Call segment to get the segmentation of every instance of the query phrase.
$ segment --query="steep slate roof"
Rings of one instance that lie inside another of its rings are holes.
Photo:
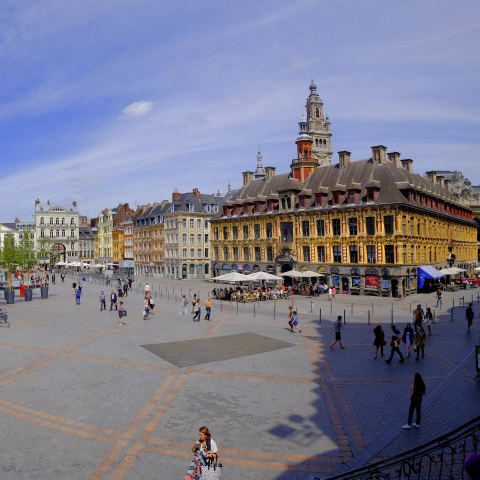
[[[464,209],[468,209],[456,201],[453,195],[447,188],[424,177],[419,174],[411,173],[405,168],[396,166],[394,162],[388,161],[384,164],[374,164],[372,158],[350,162],[342,169],[339,164],[317,167],[303,183],[296,179],[291,178],[291,174],[285,173],[273,176],[270,180],[258,179],[253,180],[236,191],[229,199],[229,205],[243,204],[249,197],[264,202],[264,196],[268,199],[274,199],[274,209],[273,213],[278,212],[278,198],[275,193],[289,189],[295,194],[295,208],[298,208],[298,193],[305,189],[310,190],[314,193],[323,193],[327,195],[321,207],[315,207],[315,197],[307,198],[307,204],[304,210],[314,209],[323,210],[353,206],[347,203],[346,187],[357,189],[355,206],[362,206],[400,204],[417,207],[450,216],[446,211],[442,212],[412,203],[408,199],[401,190],[412,189]],[[332,191],[343,191],[340,205],[332,205]],[[374,202],[367,202],[367,187],[374,187],[377,191]],[[223,212],[220,211],[211,218],[214,220],[223,218]],[[263,205],[260,213],[266,213],[266,205]],[[464,221],[471,221],[462,217],[454,216]],[[246,216],[253,216],[259,214],[251,212]],[[242,206],[239,210],[239,215],[244,213]]]

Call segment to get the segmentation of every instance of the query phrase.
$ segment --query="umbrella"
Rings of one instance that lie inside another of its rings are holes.
[[[302,273],[298,271],[292,270],[278,274],[282,277],[286,276],[297,277],[301,277],[302,275]]]
[[[283,280],[283,278],[278,276],[273,275],[266,272],[260,272],[262,271],[251,274],[248,277],[249,280]]]
[[[323,277],[324,275],[319,273],[308,270],[306,271],[300,272],[302,277],[318,277],[322,276]]]
[[[457,271],[455,272],[458,273],[467,272],[465,271],[467,270],[456,267],[451,267],[451,270]]]
[[[56,264],[58,266],[62,266],[66,265],[66,263],[61,261]]]
[[[101,268],[105,266],[102,264],[97,264],[92,266],[95,268]]]
[[[452,268],[444,268],[446,269],[441,269],[440,272],[441,273],[445,275],[455,275],[459,272],[456,272],[456,270]]]
[[[242,281],[248,281],[250,280],[250,276],[248,276],[241,274],[237,272],[231,272],[231,273],[215,277],[211,280],[216,280],[231,281],[235,282]]]
[[[473,270],[477,271],[480,271],[480,267],[478,267]]]

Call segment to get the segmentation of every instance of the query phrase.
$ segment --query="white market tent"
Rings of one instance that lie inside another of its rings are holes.
[[[244,275],[237,272],[231,272],[231,273],[212,278],[211,280],[218,280],[235,282],[244,281],[248,281],[250,280],[250,276]]]
[[[441,273],[445,275],[455,275],[459,273],[457,271],[452,268],[448,268],[440,270]]]
[[[480,271],[480,267],[478,267],[473,270],[477,271]]]
[[[299,278],[319,277],[323,277],[325,275],[316,272],[310,271],[306,271],[302,272],[293,270],[290,270],[290,271],[279,274],[281,277],[288,276]]]
[[[283,278],[281,277],[270,274],[269,273],[260,271],[261,272],[257,272],[250,275],[248,275],[248,279],[251,280],[283,280]]]

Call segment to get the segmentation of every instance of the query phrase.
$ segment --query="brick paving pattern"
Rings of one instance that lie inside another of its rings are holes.
[[[476,316],[471,334],[465,331],[464,307],[456,307],[452,323],[449,309],[454,297],[456,305],[463,294],[444,294],[443,312],[438,310],[432,336],[427,337],[424,360],[415,361],[414,355],[403,364],[384,364],[385,357],[373,358],[373,327],[380,322],[388,335],[392,317],[401,331],[412,318],[410,303],[434,306],[434,294],[396,300],[377,298],[340,296],[332,305],[323,298],[316,298],[313,312],[309,298],[293,298],[294,305],[298,310],[302,334],[288,332],[285,318],[290,302],[284,301],[237,305],[213,301],[212,321],[192,322],[192,315],[179,315],[181,293],[200,292],[203,303],[212,285],[204,282],[150,282],[157,304],[154,315],[143,321],[142,281],[138,293],[135,288],[124,301],[128,314],[125,326],[118,326],[116,312],[100,312],[98,296],[104,285],[87,284],[80,306],[76,306],[70,283],[52,285],[49,300],[40,300],[36,290],[31,304],[19,299],[8,307],[11,329],[0,329],[0,441],[0,479],[38,479],[139,480],[184,478],[191,459],[191,448],[202,425],[208,425],[221,452],[224,479],[251,479],[304,480],[318,473],[323,478],[353,466],[356,462],[389,456],[428,441],[459,426],[477,415],[480,382],[473,379],[474,367],[473,346],[479,342],[480,326],[477,319],[480,304],[475,303]],[[413,374],[418,371],[425,379],[427,390],[421,428],[404,431],[397,426],[406,420]],[[330,350],[332,321],[345,313],[346,323],[341,336],[346,348]],[[238,352],[239,340],[245,342],[245,352]],[[155,345],[154,354],[141,346]],[[371,324],[366,324],[369,309]]]

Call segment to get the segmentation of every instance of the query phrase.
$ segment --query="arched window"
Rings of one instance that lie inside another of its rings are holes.
[[[74,218],[72,218],[70,223],[72,226],[75,225],[74,220]]]
[[[54,221],[53,223],[53,217],[50,217],[50,225],[53,225]]]
[[[324,138],[323,143],[323,144],[326,148],[326,141]]]
[[[59,218],[57,217],[55,221],[55,224],[58,225],[59,225]]]
[[[65,237],[66,233],[64,228],[62,231],[62,237]]]
[[[316,117],[319,118],[320,118],[320,113],[319,108],[316,108]]]
[[[318,139],[315,140],[316,146],[318,146]]]
[[[56,232],[56,236],[59,237],[59,231],[57,228]]]
[[[53,238],[54,234],[53,229],[51,229],[50,232],[50,238]]]
[[[65,218],[62,218],[61,222],[63,226],[64,224],[65,226]]]
[[[41,232],[40,236],[42,237],[40,238],[44,238],[44,231],[42,228]]]
[[[40,221],[40,225],[44,225],[44,217],[41,217]]]
[[[75,238],[75,232],[72,228],[71,233],[71,238]]]

